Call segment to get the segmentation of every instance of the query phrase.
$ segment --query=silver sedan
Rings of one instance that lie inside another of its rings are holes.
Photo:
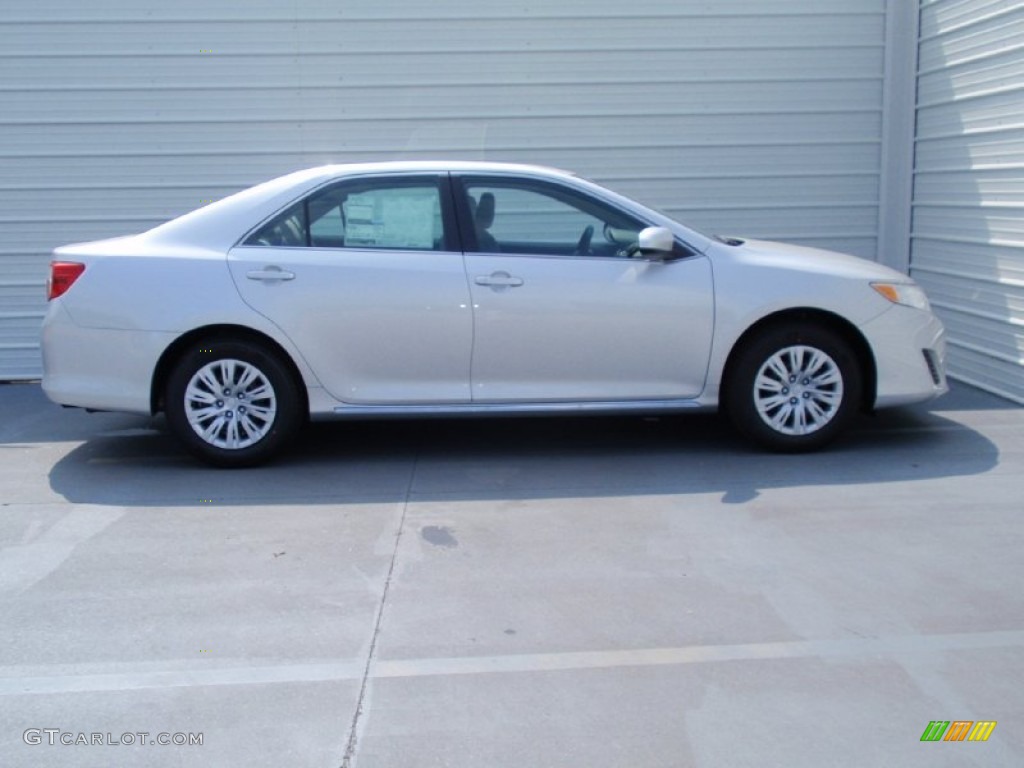
[[[838,435],[857,411],[922,401],[945,392],[944,333],[921,289],[906,276],[870,261],[820,250],[734,238],[708,237],[620,195],[568,173],[540,167],[489,163],[407,163],[322,166],[269,181],[135,236],[58,248],[54,254],[43,334],[44,390],[57,403],[94,409],[166,414],[169,427],[191,453],[220,466],[249,466],[277,454],[308,418],[480,414],[649,413],[724,408],[740,431],[771,450],[798,451],[820,448]]]

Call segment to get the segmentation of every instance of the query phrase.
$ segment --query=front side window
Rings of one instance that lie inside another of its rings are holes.
[[[555,184],[530,180],[466,179],[464,183],[467,209],[478,251],[496,253],[625,257],[630,246],[637,242],[638,234],[646,225],[626,213],[588,196]]]
[[[261,246],[416,250],[446,250],[439,184],[435,181],[379,180],[352,180],[321,189],[277,215],[247,238],[243,244]]]

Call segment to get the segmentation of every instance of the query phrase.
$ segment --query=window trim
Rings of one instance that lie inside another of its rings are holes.
[[[576,207],[562,198],[591,200],[601,208],[614,211],[646,227],[653,226],[650,222],[632,211],[613,204],[584,190],[549,179],[529,176],[471,173],[453,173],[452,178],[452,190],[461,239],[467,254],[490,254],[479,248],[475,225],[468,207],[469,187],[473,185],[513,188],[544,194],[547,189],[555,193],[549,195],[552,199]],[[530,253],[500,253],[500,255],[512,257],[579,259],[623,260],[621,256],[592,254]]]
[[[626,198],[619,200],[611,199],[591,189],[554,179],[523,174],[505,174],[498,172],[456,172],[451,173],[452,183],[451,187],[461,240],[466,254],[486,254],[490,252],[480,250],[476,238],[475,225],[468,209],[468,193],[466,183],[492,183],[496,186],[524,183],[550,187],[573,195],[590,199],[603,206],[617,211],[639,222],[645,227],[664,227],[672,230],[672,225],[681,225],[656,211],[646,209],[640,204]],[[655,261],[668,264],[702,255],[707,246],[702,250],[673,231],[674,249],[672,256],[665,259],[652,259],[645,257],[635,257],[633,261]],[[495,255],[535,258],[622,260],[620,256],[526,253],[505,253]],[[621,197],[610,190],[602,190],[616,196]],[[697,232],[693,232],[700,237],[706,237]],[[639,206],[641,210],[637,210],[632,206]]]
[[[451,190],[451,175],[445,171],[435,172],[412,171],[406,172],[354,174],[328,179],[292,199],[245,232],[232,248],[309,250],[334,252],[359,250],[410,253],[463,253],[462,238],[455,211],[455,199]],[[443,238],[443,247],[439,250],[396,248],[365,248],[325,246],[312,246],[308,206],[310,198],[333,188],[360,182],[386,185],[390,182],[398,182],[393,186],[433,186],[437,187],[441,211]],[[295,245],[269,246],[246,242],[271,221],[301,203],[305,226],[306,245]]]

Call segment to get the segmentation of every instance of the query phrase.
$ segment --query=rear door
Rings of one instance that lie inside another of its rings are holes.
[[[236,286],[247,303],[278,326],[290,338],[329,393],[336,399],[355,404],[454,403],[470,401],[469,372],[472,336],[472,315],[461,250],[457,241],[447,174],[360,176],[324,186],[265,223],[229,253],[229,264]]]

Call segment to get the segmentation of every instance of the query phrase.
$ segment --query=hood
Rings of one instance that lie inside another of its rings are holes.
[[[909,283],[913,281],[905,274],[871,260],[829,250],[769,241],[747,239],[740,245],[727,247],[736,257],[763,265],[872,281],[876,280]]]

